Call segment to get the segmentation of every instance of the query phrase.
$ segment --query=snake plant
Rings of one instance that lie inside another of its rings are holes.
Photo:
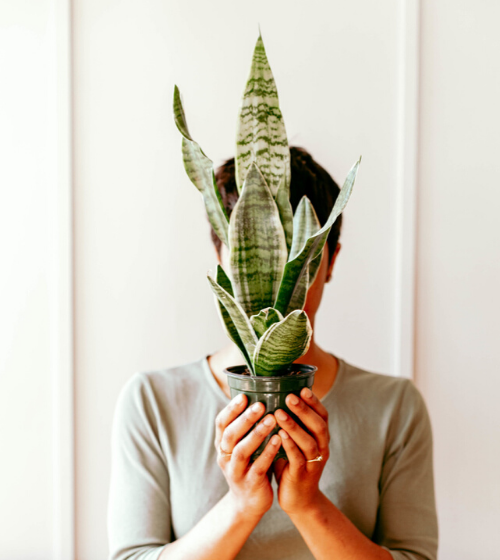
[[[289,198],[291,177],[290,156],[284,121],[279,106],[277,90],[260,33],[253,54],[251,69],[243,96],[237,127],[235,161],[235,176],[239,198],[229,218],[224,206],[215,179],[213,163],[190,135],[178,87],[174,88],[174,117],[176,125],[182,136],[182,151],[184,166],[189,178],[202,195],[209,220],[215,232],[229,250],[228,271],[218,265],[215,277],[208,276],[209,283],[217,299],[220,315],[227,335],[241,351],[251,375],[266,376],[284,375],[287,367],[306,352],[311,340],[312,328],[304,308],[308,288],[314,282],[325,243],[332,226],[345,207],[352,191],[361,158],[351,168],[326,223],[322,227],[309,199],[304,195],[293,214]]]

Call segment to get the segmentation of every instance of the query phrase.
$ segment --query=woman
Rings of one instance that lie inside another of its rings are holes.
[[[108,522],[111,560],[279,560],[436,560],[437,526],[434,496],[431,425],[423,398],[410,380],[366,372],[321,349],[313,339],[307,353],[298,361],[318,366],[312,392],[303,388],[299,399],[290,394],[286,403],[309,430],[308,434],[281,410],[265,416],[262,403],[248,408],[246,397],[230,400],[224,368],[243,362],[237,348],[232,344],[208,357],[177,368],[135,374],[122,391],[115,412]],[[333,180],[303,149],[291,148],[291,202],[294,210],[304,193],[310,198],[321,222],[325,222],[340,190]],[[325,283],[330,281],[338,252],[341,216],[329,235],[317,277],[308,293],[305,309],[313,326]],[[229,214],[237,199],[233,159],[218,169],[217,182]],[[251,455],[277,423],[280,429],[255,463],[248,462]],[[219,262],[227,264],[227,255],[216,235],[212,232]],[[281,445],[289,460],[272,461]],[[250,427],[259,420],[258,428],[246,435]]]

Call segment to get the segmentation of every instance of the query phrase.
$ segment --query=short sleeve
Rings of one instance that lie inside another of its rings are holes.
[[[380,498],[376,527],[373,540],[390,552],[394,560],[437,560],[438,530],[434,488],[433,465],[433,444],[430,420],[425,403],[420,393],[411,380],[407,380],[389,428],[382,470],[379,484]]]
[[[157,560],[165,544],[169,543],[171,538],[170,520],[169,477],[166,463],[159,441],[157,428],[159,421],[153,392],[144,374],[136,373],[123,388],[116,404],[113,422],[111,444],[111,475],[108,505],[108,534],[110,551],[109,560]]]

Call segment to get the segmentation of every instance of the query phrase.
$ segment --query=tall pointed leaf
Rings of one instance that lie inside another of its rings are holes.
[[[291,251],[290,249],[289,260],[291,260],[297,256],[304,246],[307,239],[316,233],[321,229],[321,224],[313,206],[309,199],[305,196],[303,196],[296,210],[294,217],[294,236]],[[308,269],[309,273],[308,283],[310,288],[316,277],[321,261],[321,254],[310,262]]]
[[[316,233],[321,229],[321,225],[314,208],[308,197],[304,195],[301,199],[296,209],[293,219],[293,229],[294,233],[292,245],[289,257],[289,260],[294,259],[300,252],[304,246],[307,239]]]
[[[298,310],[291,313],[278,323],[273,324],[259,341],[255,349],[253,360],[256,375],[270,376],[277,375],[285,367],[293,362],[307,352],[310,342],[312,334],[312,328],[306,313]]]
[[[253,365],[244,344],[236,327],[224,304],[218,299],[217,301],[224,328],[227,335],[237,346],[241,352],[246,363],[250,370],[253,371]],[[231,282],[224,270],[219,264],[217,268],[216,278],[217,284],[231,296],[233,296],[233,292]]]
[[[262,309],[272,307],[277,295],[287,257],[286,241],[277,206],[265,181],[256,164],[254,162],[249,170],[242,192],[231,214],[229,227],[230,269],[235,298],[249,316],[256,314]]]
[[[209,276],[207,276],[211,287],[214,293],[227,311],[242,341],[249,356],[253,356],[253,355],[258,339],[248,318],[244,311],[235,299],[214,280]]]
[[[187,174],[191,181],[200,192],[203,197],[207,214],[210,222],[214,230],[223,243],[227,246],[228,225],[229,219],[222,202],[221,196],[216,183],[214,172],[213,162],[204,154],[200,147],[192,138],[189,132],[185,115],[182,105],[179,89],[175,85],[174,92],[174,101],[173,105],[175,122],[178,129],[182,135],[182,149],[184,165]]]
[[[320,255],[332,226],[335,221],[344,209],[350,196],[361,160],[361,156],[351,169],[338,196],[334,206],[327,221],[321,229],[315,234],[307,239],[300,253],[286,264],[278,294],[277,300],[274,306],[277,309],[285,316],[288,314],[290,301],[294,301],[294,292],[301,289],[300,282],[311,261]]]
[[[287,314],[288,314],[295,310],[300,310],[304,309],[305,304],[309,287],[312,283],[309,280],[309,267],[307,267],[304,273],[299,280],[288,305],[287,310]]]
[[[294,226],[293,217],[294,219],[292,207],[290,201],[290,190],[285,181],[285,176],[283,176],[278,189],[275,199],[278,209],[280,215],[280,219],[284,230],[288,252],[290,254],[293,238],[293,230]]]
[[[243,96],[237,129],[235,164],[236,182],[240,192],[251,164],[254,160],[264,176],[274,198],[279,187],[281,176],[285,176],[286,187],[290,184],[290,157],[284,121],[279,106],[278,95],[274,78],[269,65],[260,33],[254,50],[251,69]]]
[[[273,308],[267,308],[260,311],[259,314],[251,316],[250,321],[259,339],[265,332],[266,332],[271,325],[280,321],[284,319],[281,313]]]

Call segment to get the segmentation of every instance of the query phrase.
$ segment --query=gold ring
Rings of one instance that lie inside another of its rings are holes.
[[[322,455],[318,455],[317,457],[311,460],[307,460],[306,462],[319,462],[323,461],[323,457]]]
[[[219,444],[218,452],[219,450],[219,455],[222,457],[229,457],[233,454],[231,453],[229,453],[223,450]]]

